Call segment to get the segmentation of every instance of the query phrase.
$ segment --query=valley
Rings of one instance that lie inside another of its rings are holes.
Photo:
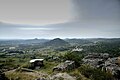
[[[109,39],[105,38],[75,39],[64,39],[56,38],[52,40],[48,39],[41,39],[21,40],[0,40],[0,69],[1,73],[0,75],[5,77],[0,77],[0,80],[49,80],[111,80],[115,80],[119,79],[120,71],[120,39],[118,38],[113,38]]]

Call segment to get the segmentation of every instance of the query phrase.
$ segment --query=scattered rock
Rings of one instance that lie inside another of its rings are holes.
[[[75,78],[66,73],[57,73],[57,74],[52,76],[51,78],[50,76],[50,80],[77,80]]]

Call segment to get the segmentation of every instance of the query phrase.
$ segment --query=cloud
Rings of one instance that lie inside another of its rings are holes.
[[[37,25],[35,24],[39,25],[54,24],[67,22],[72,18],[71,11],[71,4],[70,0],[0,0],[0,20],[5,22],[21,24],[32,24]]]
[[[85,22],[85,21],[90,22],[88,21],[93,22],[91,21],[96,22],[109,22],[107,23],[114,22],[120,22],[120,0],[73,0],[75,15],[74,13],[75,17],[75,19]]]
[[[72,5],[68,5],[70,4],[66,2],[66,0],[47,0],[43,1],[42,5],[41,5],[35,1],[34,5],[31,5],[33,0],[30,0],[30,3],[27,2],[23,3],[22,3],[23,1],[20,3],[24,5],[22,7],[30,7],[28,11],[22,11],[22,9],[21,8],[19,13],[18,9],[22,5],[16,5],[17,7],[14,5],[11,7],[16,8],[15,10],[15,16],[18,15],[16,12],[17,10],[18,12],[20,16],[17,16],[13,21],[13,18],[11,19],[14,15],[13,13],[13,16],[11,16],[12,11],[9,15],[7,14],[10,12],[6,12],[5,15],[9,16],[9,17],[9,21],[17,22],[21,21],[19,22],[34,24],[42,24],[40,23],[46,24],[46,23],[50,25],[41,26],[35,25],[36,26],[30,25],[23,25],[15,24],[17,25],[6,24],[2,23],[0,26],[0,38],[4,37],[13,38],[32,38],[36,37],[41,38],[52,38],[59,37],[63,38],[74,37],[80,38],[84,37],[120,37],[120,0],[73,0],[72,1],[73,3]],[[41,8],[40,6],[40,10],[44,10],[37,13],[38,10],[35,10],[35,13],[33,9],[39,9],[39,5],[44,7]],[[2,20],[2,17],[6,18],[4,17],[6,16],[2,16],[4,11],[4,9],[2,8],[0,17],[1,17]],[[73,18],[74,16],[74,20],[69,21],[72,15]],[[70,13],[69,10],[70,6],[72,9],[72,11]],[[19,3],[15,1],[17,0],[11,0],[16,2],[14,4],[17,4]],[[5,8],[5,12],[7,10],[8,6],[11,6],[9,5]],[[51,21],[55,24],[49,24],[49,23]],[[1,2],[0,5],[4,6]],[[12,1],[10,4],[12,4],[14,3]],[[30,4],[27,6],[24,4]],[[33,11],[33,13],[30,13],[30,11]],[[25,1],[27,1],[28,0],[24,0]],[[40,1],[38,0],[37,0],[38,2]],[[68,2],[72,0],[70,0],[68,1]],[[67,5],[67,6],[64,5],[68,4]],[[28,17],[27,18],[27,19],[24,18]],[[56,2],[59,1],[61,2]],[[49,3],[50,1],[50,5]],[[0,8],[1,10],[1,6]],[[64,8],[65,6],[65,10]],[[28,13],[29,11],[29,15]]]
[[[52,28],[46,28],[36,27],[38,28],[32,27],[25,27],[21,28],[18,29],[22,30],[40,30],[44,31],[49,30],[55,30]]]

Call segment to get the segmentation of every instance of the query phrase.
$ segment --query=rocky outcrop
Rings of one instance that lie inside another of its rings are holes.
[[[74,61],[70,61],[69,60],[65,61],[65,62],[60,64],[53,68],[53,71],[63,71],[70,70],[75,68],[75,62]]]
[[[69,75],[70,74],[64,73],[57,73],[57,74],[52,76],[51,78],[50,76],[50,80],[76,80],[76,78]]]
[[[86,57],[81,60],[83,60],[83,64],[85,64],[89,65],[94,68],[101,68],[102,70],[109,71],[111,73],[113,73],[111,74],[115,76],[118,75],[116,76],[120,75],[120,67],[119,63],[120,59],[119,57],[115,57],[111,58],[110,59],[109,54],[105,53],[100,53],[102,54],[89,54],[86,56],[84,56]]]

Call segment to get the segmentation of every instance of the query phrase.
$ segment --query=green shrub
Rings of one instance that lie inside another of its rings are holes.
[[[108,72],[102,71],[99,69],[93,68],[88,65],[82,65],[79,69],[79,70],[81,73],[82,74],[86,77],[91,79],[92,80],[113,80],[113,78],[112,74]]]
[[[79,67],[82,62],[83,55],[82,52],[75,51],[73,52],[67,52],[69,53],[65,54],[64,59],[66,60],[70,60],[75,61],[76,68],[77,67]]]

